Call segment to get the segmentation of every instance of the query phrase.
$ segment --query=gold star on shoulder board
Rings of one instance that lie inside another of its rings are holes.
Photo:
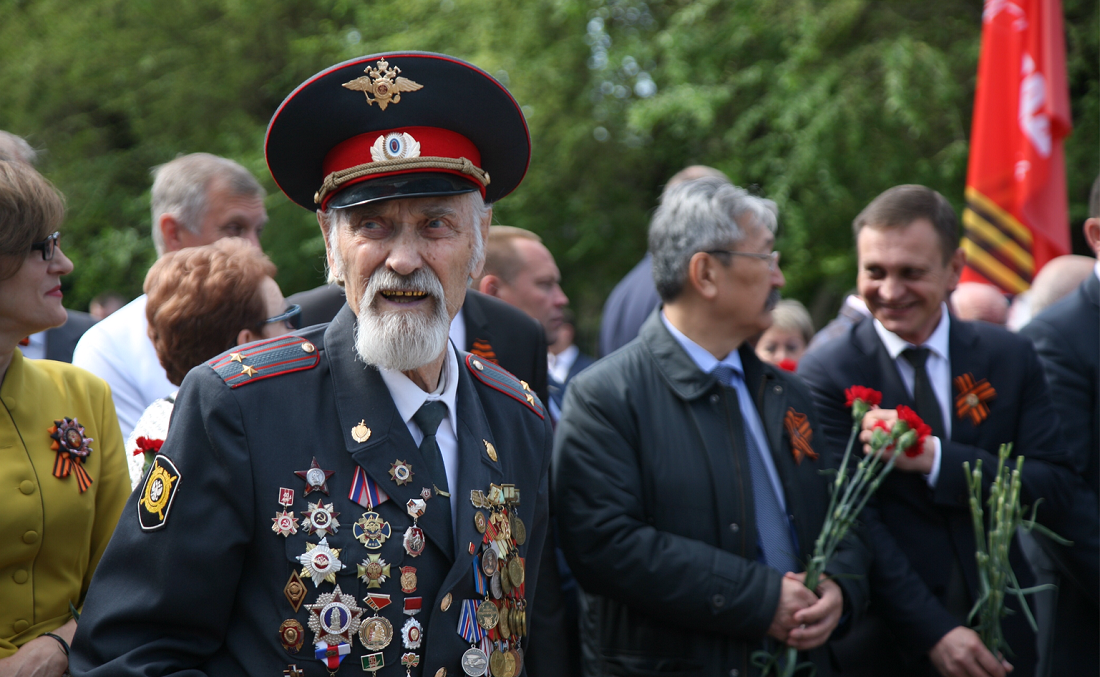
[[[242,358],[241,353],[231,353],[231,361],[234,362],[242,362]]]
[[[241,374],[247,374],[250,378],[254,376],[258,371],[252,367],[248,365],[242,365],[242,369]]]

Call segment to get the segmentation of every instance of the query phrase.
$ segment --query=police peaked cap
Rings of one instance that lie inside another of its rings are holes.
[[[530,136],[520,106],[501,84],[477,67],[448,55],[423,52],[393,52],[360,57],[331,67],[306,80],[285,99],[272,118],[266,134],[265,152],[270,172],[281,190],[292,200],[307,209],[344,208],[394,198],[449,195],[479,191],[487,202],[496,202],[514,190],[523,179],[530,161]]]

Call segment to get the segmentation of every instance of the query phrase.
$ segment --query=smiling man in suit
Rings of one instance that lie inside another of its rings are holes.
[[[858,291],[873,315],[804,356],[798,371],[811,388],[832,453],[841,455],[852,424],[843,389],[860,384],[883,392],[882,408],[865,416],[865,429],[879,420],[896,421],[896,405],[912,406],[934,431],[916,458],[902,457],[863,515],[876,558],[871,574],[872,614],[838,651],[845,674],[878,674],[1004,677],[1009,666],[986,649],[965,620],[978,591],[975,545],[962,462],[982,460],[986,487],[995,473],[999,445],[1013,442],[1013,455],[1025,456],[1022,503],[1029,506],[1043,499],[1039,515],[1049,524],[1065,516],[1072,481],[1055,426],[1050,425],[1054,412],[1041,366],[1030,342],[992,325],[959,321],[948,314],[946,299],[958,283],[965,260],[953,207],[938,193],[921,185],[892,187],[874,200],[853,222],[858,254]],[[1034,674],[1036,639],[1019,609],[1002,622],[1012,651],[1013,676]],[[1022,586],[1033,578],[1015,541],[1009,557]]]

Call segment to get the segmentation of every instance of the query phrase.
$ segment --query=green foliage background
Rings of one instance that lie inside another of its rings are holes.
[[[922,183],[938,189],[961,208],[983,5],[977,0],[429,0],[79,0],[0,0],[0,128],[22,135],[45,152],[40,168],[69,198],[65,245],[77,268],[67,283],[67,304],[80,309],[105,288],[136,296],[154,256],[149,230],[149,169],[181,153],[207,151],[233,158],[250,168],[267,187],[270,222],[262,244],[280,268],[278,281],[287,294],[321,284],[323,247],[313,216],[282,197],[266,172],[262,149],[265,126],[284,96],[308,76],[341,60],[389,49],[420,49],[457,54],[496,75],[525,107],[535,149],[524,185],[495,209],[496,221],[539,231],[559,262],[585,344],[591,347],[602,303],[612,286],[644,253],[647,220],[666,179],[687,164],[709,164],[780,205],[785,294],[807,303],[819,323],[829,318],[854,278],[850,220],[876,193],[897,183]],[[1073,231],[1086,216],[1088,191],[1100,165],[1100,5],[1094,0],[1063,0],[1075,129],[1066,146]]]

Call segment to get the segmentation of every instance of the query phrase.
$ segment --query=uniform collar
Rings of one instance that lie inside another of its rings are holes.
[[[946,360],[949,359],[949,352],[950,316],[945,302],[941,304],[941,320],[927,341],[919,347],[925,347],[938,356]],[[891,358],[896,360],[901,353],[908,348],[917,347],[901,338],[894,333],[886,329],[878,319],[874,319],[873,322],[875,330]]]
[[[414,415],[426,401],[440,400],[447,406],[448,416],[452,430],[457,431],[456,398],[459,377],[457,357],[452,343],[448,340],[441,381],[435,392],[426,393],[402,372],[379,367],[379,372],[387,388],[402,419],[407,425]]]

